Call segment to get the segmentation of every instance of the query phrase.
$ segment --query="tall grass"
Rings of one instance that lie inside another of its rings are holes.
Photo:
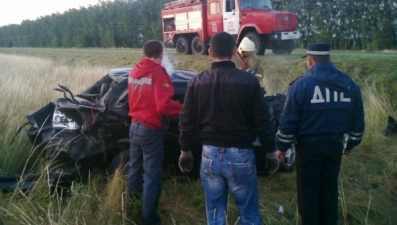
[[[0,224],[50,224],[140,224],[139,202],[128,197],[125,177],[118,173],[110,179],[101,171],[92,171],[87,182],[74,182],[68,194],[62,192],[53,194],[45,178],[47,162],[40,160],[36,161],[36,156],[24,132],[17,136],[15,141],[11,143],[11,139],[18,127],[22,124],[26,115],[33,112],[53,100],[63,95],[52,90],[58,82],[70,87],[76,94],[104,75],[113,67],[133,66],[139,59],[141,54],[122,51],[119,57],[117,51],[94,51],[93,55],[85,51],[63,51],[33,49],[34,54],[17,49],[11,54],[0,54],[0,128],[0,174],[19,173],[26,167],[29,155],[34,162],[28,162],[29,166],[36,163],[34,168],[43,174],[36,187],[27,194],[18,190],[8,194],[0,194]],[[368,60],[364,58],[339,56],[333,59],[337,67],[349,73],[361,86],[365,107],[366,130],[363,142],[349,157],[344,156],[340,176],[340,185],[339,224],[397,224],[397,167],[395,161],[397,157],[397,140],[383,136],[387,115],[395,115],[395,108],[392,103],[393,94],[391,81],[397,68],[394,58]],[[164,180],[159,212],[164,224],[206,224],[204,193],[199,180],[187,179],[166,172]],[[299,224],[294,173],[278,173],[272,176],[258,177],[260,208],[264,224],[272,225]],[[283,93],[287,91],[289,82],[305,72],[306,63],[298,56],[280,56],[266,55],[263,60],[266,69],[262,83],[267,89],[268,94]],[[171,55],[173,64],[182,69],[200,71],[209,67],[211,62],[207,56],[183,56]],[[231,198],[227,224],[239,224],[238,212]]]
[[[26,150],[30,148],[25,136],[17,136],[15,142],[11,143],[11,141],[19,127],[26,122],[24,117],[57,98],[61,97],[62,94],[53,90],[59,83],[67,86],[76,93],[78,93],[87,88],[87,85],[94,82],[106,74],[108,68],[96,66],[69,66],[57,64],[56,62],[49,60],[24,56],[11,55],[13,56],[0,55],[0,122],[0,147],[3,157],[0,158],[0,174],[3,170],[8,173],[13,172],[21,168],[27,158]]]

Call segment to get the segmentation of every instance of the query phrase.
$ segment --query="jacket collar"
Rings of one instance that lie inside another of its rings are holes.
[[[311,77],[317,80],[327,84],[332,85],[339,90],[340,89],[348,89],[350,85],[350,80],[351,80],[348,75],[336,69],[333,63],[331,61],[329,62],[321,62],[316,64],[310,69],[306,72],[305,76]]]
[[[215,69],[216,68],[236,68],[235,64],[233,63],[235,62],[229,61],[220,61],[218,62],[212,62],[211,67],[211,68]]]

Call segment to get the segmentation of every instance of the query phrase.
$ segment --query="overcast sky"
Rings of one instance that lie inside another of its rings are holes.
[[[62,13],[72,8],[88,7],[90,5],[95,5],[99,3],[99,0],[0,0],[0,26],[12,24],[20,24],[24,20],[34,20],[42,16],[50,15],[57,12]]]

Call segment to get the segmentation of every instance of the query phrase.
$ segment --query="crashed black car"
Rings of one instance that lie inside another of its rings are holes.
[[[37,111],[27,116],[28,122],[31,126],[27,132],[29,138],[33,145],[41,150],[47,158],[52,160],[52,167],[48,179],[55,185],[69,186],[73,180],[80,179],[88,174],[92,168],[98,167],[106,168],[109,174],[113,174],[119,166],[128,167],[129,153],[129,127],[131,119],[128,115],[128,78],[131,68],[119,68],[110,70],[108,74],[80,94],[73,94],[69,88],[59,84],[55,90],[63,93],[63,97],[51,102]],[[178,141],[179,132],[177,118],[167,118],[169,123],[169,129],[165,130],[163,170],[172,170],[179,173],[178,162],[180,148]],[[0,185],[3,192],[11,190],[17,186],[22,189],[28,189],[32,187],[39,174],[29,174],[21,176],[0,177]],[[184,70],[175,70],[171,76],[175,91],[173,99],[183,102],[188,82],[197,73]],[[273,121],[277,125],[278,118],[285,100],[285,95],[279,94],[273,96],[265,96]],[[265,151],[259,147],[255,147],[255,151],[258,175],[266,174]],[[280,165],[280,171],[292,171],[295,158],[295,151],[294,147],[288,151],[285,163]],[[192,150],[195,160],[193,172],[198,174],[201,156],[201,143],[196,139]]]

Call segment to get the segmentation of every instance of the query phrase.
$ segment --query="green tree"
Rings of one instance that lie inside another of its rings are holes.
[[[71,9],[62,14],[59,13],[41,17],[34,20],[25,20],[19,25],[11,25],[0,27],[0,47],[14,46],[21,47],[102,47],[106,48],[113,47],[140,47],[144,41],[151,39],[162,40],[161,19],[161,10],[164,4],[173,0],[115,0],[113,1],[100,1],[96,4],[78,9]],[[360,1],[346,0],[276,0],[278,10],[292,11],[298,15],[298,28],[304,32],[304,38],[298,41],[303,48],[308,42],[319,41],[329,41],[334,48],[345,49],[365,49],[369,50],[382,49],[397,49],[397,4],[392,0],[364,0]]]

